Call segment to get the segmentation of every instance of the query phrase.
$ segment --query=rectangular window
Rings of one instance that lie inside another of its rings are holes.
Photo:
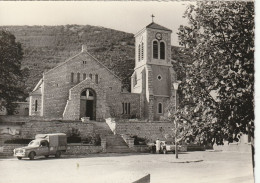
[[[80,81],[80,73],[77,73],[77,83],[81,82]]]
[[[124,110],[125,112],[124,107],[124,103],[122,103],[122,110],[123,110],[122,114],[124,114]]]
[[[162,103],[158,103],[158,113],[161,114],[163,113],[163,108]]]
[[[87,79],[86,78],[86,73],[84,73],[83,76],[83,80]]]
[[[95,83],[98,84],[98,75],[96,73],[95,78]]]
[[[130,103],[128,103],[128,114],[130,114]]]
[[[125,113],[126,115],[128,110],[127,109],[127,103],[125,103]]]
[[[38,102],[39,101],[35,100],[35,111],[39,110],[38,109]]]
[[[71,83],[75,82],[74,81],[74,73],[71,73]]]

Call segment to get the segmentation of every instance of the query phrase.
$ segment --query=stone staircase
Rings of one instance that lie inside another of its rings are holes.
[[[130,149],[129,148],[128,146],[120,135],[113,135],[111,136],[107,136],[106,141],[107,139],[107,150],[105,150],[109,153],[129,153],[134,151]]]
[[[127,153],[134,152],[133,150],[129,149],[129,147],[128,146],[120,135],[114,135],[110,128],[109,127],[105,122],[97,122],[91,121],[90,124],[91,122],[94,126],[94,130],[96,134],[99,134],[106,137],[106,148],[107,146],[106,152],[109,153]]]

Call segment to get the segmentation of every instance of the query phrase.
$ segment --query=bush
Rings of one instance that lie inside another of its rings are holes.
[[[145,138],[141,138],[135,135],[130,137],[134,138],[134,145],[146,145],[147,143],[146,144],[146,139]]]
[[[71,136],[67,137],[67,143],[81,143],[81,137],[74,136]]]
[[[82,139],[82,143],[85,144],[89,144],[98,146],[101,145],[101,139],[99,134],[93,134],[95,135],[90,135],[87,137]]]

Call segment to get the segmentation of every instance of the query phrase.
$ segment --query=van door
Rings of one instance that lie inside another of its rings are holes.
[[[45,140],[43,141],[41,141],[39,153],[39,155],[49,155],[49,145],[47,141]]]

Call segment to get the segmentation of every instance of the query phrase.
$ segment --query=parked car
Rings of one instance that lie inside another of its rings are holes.
[[[56,133],[54,134],[39,134],[35,136],[35,140],[33,140],[27,145],[29,146],[14,149],[14,156],[18,158],[20,160],[23,158],[27,158],[27,157],[31,160],[32,160],[37,156],[44,156],[47,158],[51,155],[55,155],[56,159],[60,157],[62,152],[65,152],[67,148],[67,138],[66,134],[62,133]]]
[[[166,153],[170,152],[173,152],[175,155],[175,146],[174,142],[170,141],[161,141],[160,148],[160,153],[168,154]],[[179,152],[183,152],[187,151],[187,146],[185,145],[178,145],[178,150]]]

